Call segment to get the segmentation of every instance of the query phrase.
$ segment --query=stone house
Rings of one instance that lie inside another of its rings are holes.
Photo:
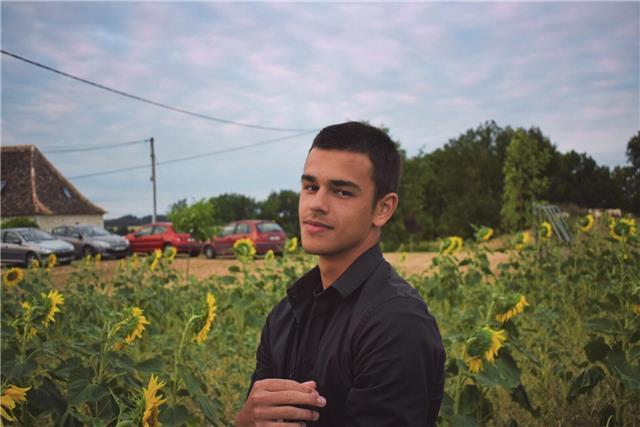
[[[1,172],[0,219],[4,221],[13,217],[28,217],[36,221],[41,229],[49,231],[54,227],[61,225],[88,224],[103,226],[103,215],[107,212],[88,200],[55,168],[34,145],[19,145],[17,146],[1,146],[0,151],[1,155],[0,166]]]

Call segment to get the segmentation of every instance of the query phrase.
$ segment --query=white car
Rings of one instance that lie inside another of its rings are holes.
[[[30,266],[34,260],[38,260],[41,264],[45,263],[51,254],[56,254],[58,264],[69,264],[75,257],[74,247],[69,243],[55,238],[48,233],[36,228],[9,228],[2,230],[1,242],[0,259],[2,264],[21,265]]]

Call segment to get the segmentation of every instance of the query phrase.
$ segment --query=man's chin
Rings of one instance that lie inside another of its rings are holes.
[[[304,240],[303,240],[301,245],[305,252],[312,255],[318,255],[318,256],[330,253],[332,248],[326,247],[326,245],[317,244],[311,243],[307,243],[305,244]]]

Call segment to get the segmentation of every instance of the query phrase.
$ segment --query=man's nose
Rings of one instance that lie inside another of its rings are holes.
[[[312,211],[317,212],[326,213],[329,211],[328,200],[328,194],[326,190],[321,188],[312,195],[308,206]]]

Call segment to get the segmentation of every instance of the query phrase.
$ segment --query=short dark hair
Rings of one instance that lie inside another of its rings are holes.
[[[310,150],[314,148],[329,150],[339,150],[367,154],[373,166],[374,196],[374,203],[390,192],[397,192],[401,173],[401,158],[396,145],[386,133],[378,128],[362,122],[347,122],[326,127],[319,132],[313,142]]]

